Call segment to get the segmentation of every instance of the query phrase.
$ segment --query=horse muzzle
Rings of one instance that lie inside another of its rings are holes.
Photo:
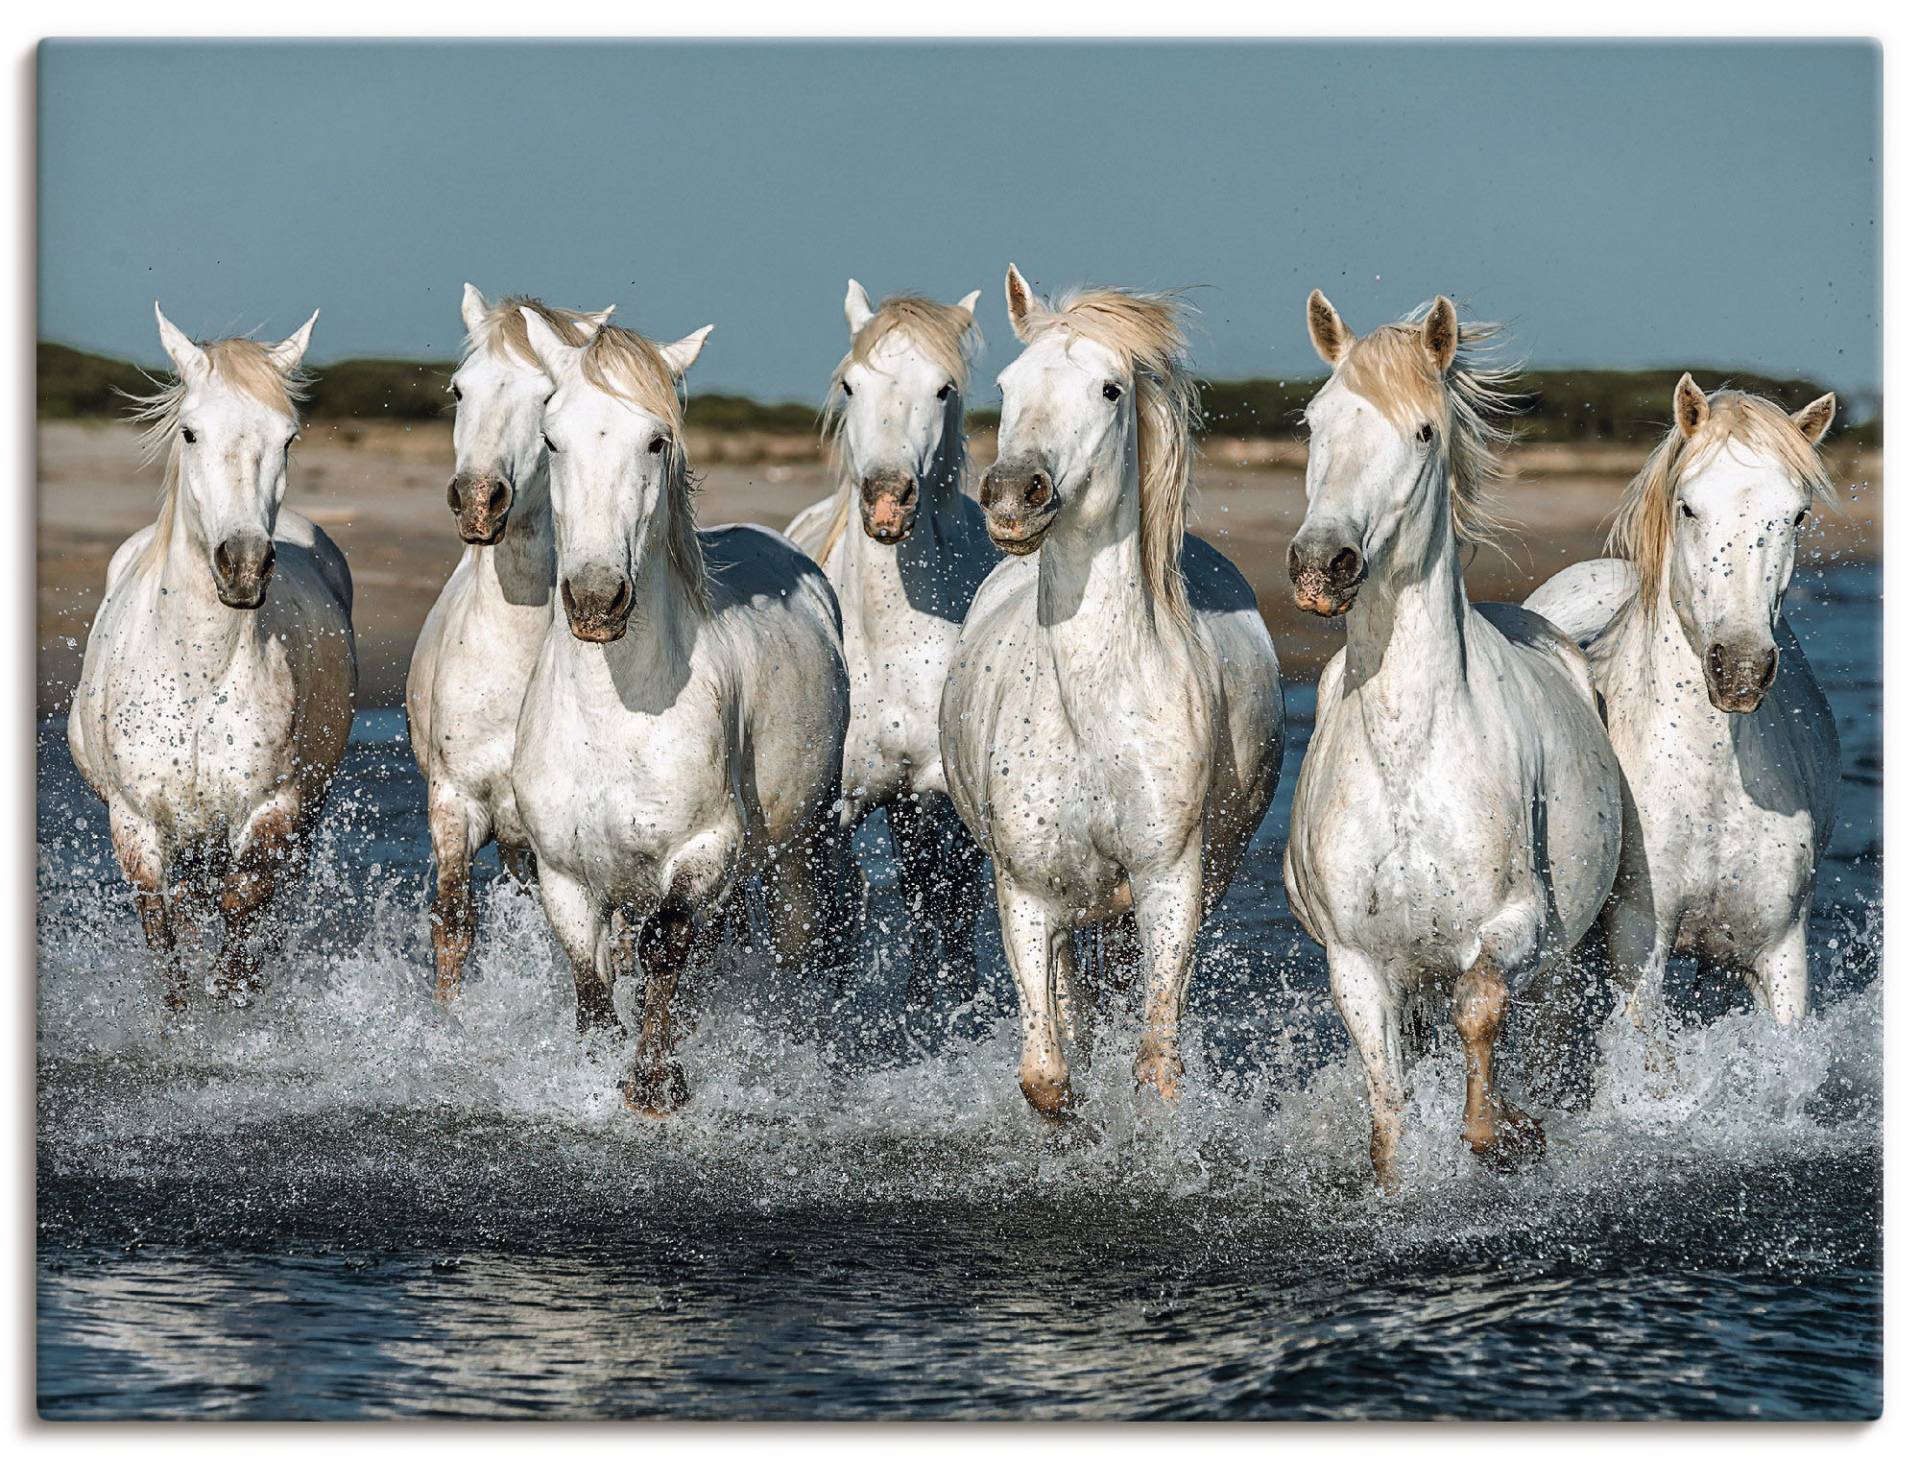
[[[985,513],[988,535],[998,549],[1015,556],[1025,556],[1037,551],[1062,507],[1053,476],[1043,465],[1030,461],[997,462],[983,477],[980,500]]]
[[[271,539],[260,538],[227,538],[217,546],[213,555],[213,568],[217,595],[224,606],[243,610],[256,610],[262,603],[277,559]]]
[[[915,523],[920,492],[917,480],[905,471],[877,472],[862,479],[860,493],[863,526],[868,536],[877,542],[896,546],[909,536]]]
[[[1716,642],[1709,645],[1704,664],[1709,700],[1718,711],[1735,714],[1752,713],[1761,705],[1777,676],[1779,661],[1778,649],[1770,642],[1746,647],[1736,647]]]
[[[1350,544],[1327,540],[1305,540],[1297,536],[1289,548],[1288,569],[1297,607],[1323,617],[1341,616],[1350,610],[1366,575],[1366,562],[1359,550]]]
[[[561,581],[561,594],[570,629],[575,637],[584,642],[604,644],[619,640],[625,634],[634,599],[631,583],[625,576],[616,579],[569,577]]]
[[[451,479],[448,490],[448,503],[455,517],[459,538],[467,544],[496,545],[504,535],[513,500],[513,489],[505,479],[493,472],[459,472]]]

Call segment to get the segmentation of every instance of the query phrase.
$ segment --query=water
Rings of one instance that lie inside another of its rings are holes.
[[[1096,1044],[1078,1125],[1054,1130],[1027,1113],[1013,1076],[1018,1038],[1004,965],[983,928],[983,995],[937,1024],[903,1024],[898,930],[879,926],[848,989],[796,989],[746,953],[695,985],[683,1056],[695,1101],[672,1122],[636,1121],[619,1107],[617,1051],[583,1049],[537,904],[502,883],[487,896],[481,945],[459,1014],[436,1014],[428,993],[422,792],[397,713],[362,716],[283,963],[262,1003],[244,1012],[203,1006],[164,1039],[134,917],[112,867],[102,814],[72,773],[59,720],[41,726],[38,1403],[46,1417],[696,1416],[781,1418],[879,1416],[1871,1417],[1881,1405],[1880,587],[1878,569],[1802,567],[1794,620],[1837,710],[1846,754],[1840,827],[1820,881],[1813,935],[1815,1018],[1788,1034],[1676,962],[1676,1069],[1661,1083],[1618,1029],[1602,1037],[1598,1095],[1585,1113],[1549,1112],[1546,1163],[1506,1179],[1479,1170],[1458,1143],[1460,1055],[1443,1045],[1418,1065],[1406,1191],[1382,1198],[1368,1179],[1364,1085],[1327,995],[1323,962],[1286,913],[1279,872],[1290,780],[1205,941],[1192,995],[1188,1096],[1175,1116],[1136,1099],[1123,1027]],[[1295,766],[1312,711],[1310,689],[1291,697]]]

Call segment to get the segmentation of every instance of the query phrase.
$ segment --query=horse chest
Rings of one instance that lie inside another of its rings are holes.
[[[845,778],[847,791],[878,800],[912,790],[936,787],[941,780],[938,719],[941,692],[958,633],[956,624],[908,606],[903,599],[894,612],[877,616],[870,611],[847,616],[845,651],[849,678],[850,712],[845,759]]]
[[[1327,937],[1393,961],[1448,951],[1505,908],[1529,896],[1532,838],[1517,795],[1525,777],[1482,759],[1475,763],[1445,734],[1410,737],[1389,760],[1375,754],[1359,715],[1338,700],[1317,730],[1302,769],[1288,854],[1308,913]]]
[[[290,774],[295,691],[282,646],[270,636],[257,643],[197,650],[185,639],[128,643],[116,656],[102,695],[102,726],[110,776],[125,803],[152,822],[171,826],[183,840],[210,834],[241,821]]]

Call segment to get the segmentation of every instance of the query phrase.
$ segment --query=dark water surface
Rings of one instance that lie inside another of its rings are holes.
[[[1878,570],[1801,568],[1793,619],[1839,716],[1845,751],[1841,823],[1817,893],[1813,1021],[1788,1033],[1676,962],[1674,1069],[1655,1076],[1632,1038],[1607,1028],[1591,1108],[1546,1115],[1548,1160],[1507,1179],[1478,1169],[1459,1145],[1460,1054],[1444,1043],[1416,1068],[1406,1191],[1382,1198],[1368,1180],[1364,1083],[1327,994],[1323,962],[1286,913],[1280,875],[1290,776],[1227,904],[1209,927],[1193,989],[1187,1099],[1170,1115],[1135,1098],[1124,1027],[1096,1045],[1079,1123],[1057,1131],[1029,1116],[1016,1085],[1012,988],[985,922],[981,997],[935,1021],[904,1021],[897,902],[881,893],[863,967],[844,990],[796,988],[745,952],[686,990],[696,1019],[682,1050],[695,1101],[672,1122],[639,1122],[620,1108],[617,1052],[583,1049],[537,903],[502,884],[492,891],[466,999],[451,1017],[429,999],[423,794],[397,713],[363,715],[274,985],[251,1010],[202,1007],[162,1038],[155,985],[106,842],[105,817],[72,773],[59,720],[43,724],[40,754],[39,1402],[47,1417],[700,1416],[1871,1417],[1881,1406],[1881,699]],[[1291,771],[1310,725],[1311,689],[1292,695]]]

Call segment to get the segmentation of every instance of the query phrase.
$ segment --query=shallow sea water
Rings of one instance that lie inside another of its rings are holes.
[[[1368,1178],[1364,1084],[1327,993],[1323,961],[1286,912],[1280,874],[1291,773],[1227,903],[1208,926],[1192,994],[1186,1100],[1170,1115],[1134,1095],[1124,1025],[1096,1040],[1074,1125],[1044,1126],[1020,1099],[1012,993],[989,920],[981,923],[979,997],[917,1021],[902,1016],[902,926],[876,824],[862,836],[877,894],[861,966],[843,987],[799,987],[742,951],[684,990],[693,1017],[681,1051],[695,1100],[671,1122],[639,1122],[620,1108],[618,1050],[583,1047],[537,902],[501,880],[486,893],[481,943],[459,1012],[442,1016],[429,998],[423,793],[396,713],[363,714],[272,986],[250,1010],[202,1006],[162,1037],[155,987],[96,805],[72,772],[59,719],[41,724],[37,1393],[44,1416],[1067,1417],[1872,1417],[1881,1402],[1880,584],[1877,569],[1801,567],[1791,612],[1841,723],[1846,781],[1813,933],[1815,1018],[1790,1033],[1772,1028],[1745,997],[1674,964],[1674,1070],[1657,1078],[1620,1028],[1602,1030],[1593,1103],[1579,1112],[1545,1110],[1547,1160],[1507,1178],[1479,1169],[1458,1143],[1460,1055],[1443,1041],[1418,1067],[1406,1189],[1383,1198]],[[1291,772],[1311,723],[1311,686],[1289,695]]]

